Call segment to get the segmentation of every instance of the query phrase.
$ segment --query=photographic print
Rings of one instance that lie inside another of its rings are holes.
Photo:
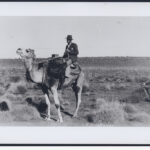
[[[150,36],[150,14],[149,3],[78,3],[41,3],[17,3],[0,3],[0,104],[0,144],[101,144],[149,144],[150,108],[150,54],[149,50],[150,46],[149,42]]]
[[[149,55],[150,17],[59,17],[12,17],[0,17],[0,40],[2,41],[0,45],[1,52],[0,69],[1,76],[0,85],[0,94],[1,98],[0,107],[0,125],[10,125],[51,126],[150,126],[149,106],[150,102],[149,84],[150,70],[149,71],[150,60]]]

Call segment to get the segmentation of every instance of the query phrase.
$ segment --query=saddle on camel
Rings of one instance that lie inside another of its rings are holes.
[[[62,57],[56,57],[52,56],[52,60],[51,58],[48,62],[47,71],[48,75],[52,76],[56,76],[54,77],[60,80],[58,88],[59,90],[62,89],[63,86],[67,86],[70,82],[71,85],[70,79],[71,80],[75,77],[79,75],[81,71],[81,68],[78,63],[74,64],[71,64],[68,66],[66,59]],[[66,76],[66,68],[67,70],[67,75],[69,76]]]

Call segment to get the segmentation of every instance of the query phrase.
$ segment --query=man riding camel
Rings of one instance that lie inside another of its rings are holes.
[[[70,78],[72,75],[72,73],[76,74],[76,73],[78,74],[81,70],[78,71],[74,68],[76,68],[77,64],[77,57],[79,53],[77,44],[73,43],[72,44],[73,37],[72,39],[72,35],[68,35],[66,39],[67,41],[67,43],[63,57],[64,61],[66,65],[64,74],[63,74],[61,79],[60,81],[59,88],[57,89],[61,89],[62,85],[67,82],[69,82],[69,79],[72,79]],[[67,81],[65,80],[66,78],[67,80]],[[73,68],[75,69],[71,69],[72,68]]]
[[[77,44],[76,43],[72,43],[73,37],[72,39],[72,35],[68,35],[66,39],[67,41],[67,43],[66,48],[64,53],[63,58],[65,58],[67,67],[66,66],[65,77],[68,78],[70,77],[70,67],[72,64],[72,68],[73,66],[74,68],[77,63],[77,57],[79,53]]]

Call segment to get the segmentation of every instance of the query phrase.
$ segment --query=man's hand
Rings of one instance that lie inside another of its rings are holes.
[[[71,52],[71,50],[67,49],[67,52]]]

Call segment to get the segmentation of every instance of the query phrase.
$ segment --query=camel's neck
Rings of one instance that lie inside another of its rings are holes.
[[[36,83],[42,83],[43,77],[43,68],[38,69],[40,68],[38,68],[38,64],[36,63],[34,59],[27,59],[29,60],[25,60],[25,66],[29,76],[30,80]]]
[[[25,61],[25,66],[27,70],[27,71],[31,72],[32,68],[33,68],[34,62],[33,58],[26,60]]]

